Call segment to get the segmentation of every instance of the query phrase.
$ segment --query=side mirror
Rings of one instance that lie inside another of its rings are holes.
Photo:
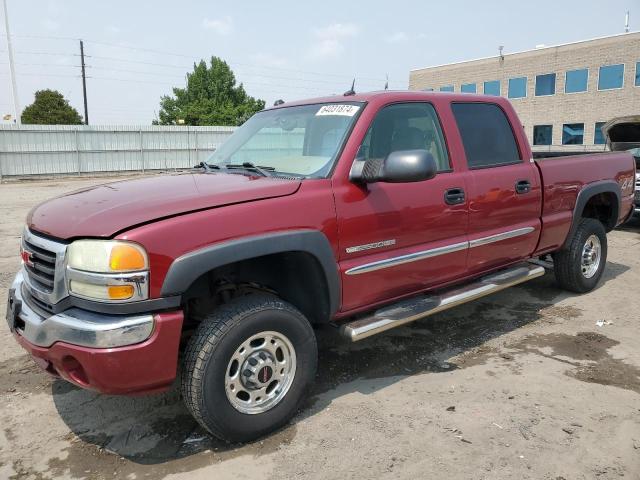
[[[364,161],[355,161],[350,174],[350,180],[355,182],[372,183],[376,182],[399,183],[417,182],[433,178],[437,173],[437,165],[431,153],[426,150],[406,150],[392,152],[384,159],[372,159]]]

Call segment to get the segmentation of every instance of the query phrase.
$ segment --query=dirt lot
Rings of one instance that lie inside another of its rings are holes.
[[[99,396],[46,376],[35,366],[14,341],[2,321],[0,329],[0,479],[88,478],[107,479],[169,478],[173,479],[286,478],[584,479],[640,479],[640,221],[609,235],[609,260],[603,282],[597,290],[585,296],[568,295],[555,287],[552,273],[515,288],[354,345],[345,344],[329,329],[320,331],[320,366],[316,386],[309,401],[290,426],[255,444],[229,446],[207,437],[182,406],[177,391],[145,399]],[[54,195],[105,180],[82,179],[0,185],[0,309],[4,313],[7,288],[19,266],[18,243],[25,215],[31,206]]]

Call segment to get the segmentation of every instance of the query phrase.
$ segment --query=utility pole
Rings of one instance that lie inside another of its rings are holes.
[[[83,90],[84,108],[84,121],[85,125],[89,125],[88,111],[87,98],[86,85],[85,62],[83,42],[84,41],[80,40],[81,67],[82,79]]]
[[[11,90],[13,99],[14,107],[15,121],[17,124],[21,124],[20,110],[18,96],[15,74],[15,68],[12,48],[11,39],[8,16],[7,0],[3,0],[5,28],[7,43],[9,66],[11,82]]]

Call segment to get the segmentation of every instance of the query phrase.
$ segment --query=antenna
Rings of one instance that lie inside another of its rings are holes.
[[[629,22],[630,12],[627,10],[625,17],[625,33],[628,33],[629,31]]]
[[[389,86],[388,81],[389,78],[387,73],[386,76],[386,80],[384,88],[384,90],[388,90]]]
[[[355,79],[354,77],[351,88],[342,95],[346,96],[352,96],[356,94],[355,89]]]

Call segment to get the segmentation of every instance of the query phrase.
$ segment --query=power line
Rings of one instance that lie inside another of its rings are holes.
[[[24,38],[41,39],[62,40],[76,41],[80,40],[78,38],[66,37],[54,36],[32,35],[18,35],[12,34],[11,37],[14,38]]]
[[[151,75],[167,77],[167,76],[172,77],[180,78],[184,78],[184,75],[174,74],[166,74],[162,73],[137,70],[121,69],[117,68],[100,66],[92,65],[86,65],[87,68],[94,69],[111,71],[118,72],[129,73],[133,73],[147,75]]]
[[[14,65],[25,66],[36,66],[57,67],[67,67],[80,68],[80,66],[78,65],[63,64],[47,63],[28,63],[14,62]],[[8,65],[8,63],[6,62],[0,62],[0,65]]]
[[[16,54],[25,55],[38,55],[59,56],[74,56],[79,57],[80,55],[79,54],[75,54],[56,52],[43,52],[23,51],[17,51]]]
[[[24,76],[45,77],[60,77],[77,78],[81,77],[79,75],[63,74],[38,73],[16,73],[17,76]],[[6,72],[0,72],[0,75],[8,75],[8,73]]]
[[[190,58],[195,62],[193,55],[188,55],[184,54],[137,47],[134,47],[103,42],[88,40],[85,42],[112,47],[157,54],[174,56],[184,58]],[[251,66],[256,68],[271,69],[303,73],[314,75],[327,76],[331,76],[343,78],[352,78],[352,75],[338,74],[334,74],[323,72],[317,72],[283,67],[271,66],[260,66],[257,64],[253,64],[241,62],[226,62],[232,65],[238,65]],[[360,77],[358,78],[376,81],[384,81],[384,78],[364,77]]]

